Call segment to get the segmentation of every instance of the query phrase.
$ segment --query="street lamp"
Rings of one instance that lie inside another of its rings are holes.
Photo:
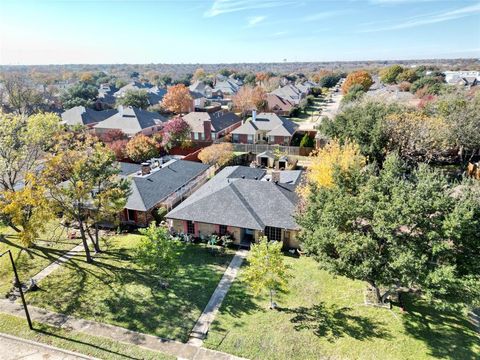
[[[1,254],[0,253],[0,258],[4,255],[8,253],[11,262],[15,277],[15,285],[18,286],[26,316],[28,324],[30,329],[33,330],[33,326],[31,320],[28,310],[21,283],[20,282],[16,268],[11,251],[9,250],[8,250]]]

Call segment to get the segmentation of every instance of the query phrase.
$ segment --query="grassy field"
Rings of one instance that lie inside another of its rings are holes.
[[[24,319],[10,315],[0,313],[0,332],[35,341],[71,351],[106,360],[127,359],[142,359],[161,360],[174,359],[174,357],[157,352],[152,351],[130,344],[125,344],[105,338],[88,335],[82,333],[45,325],[44,324],[34,323],[34,331],[29,329]]]
[[[18,237],[14,231],[7,227],[0,225],[0,254],[10,248],[19,273],[20,280],[25,283],[36,274],[66,252],[76,246],[80,241],[79,239],[69,240],[66,237],[66,232],[53,221],[47,228],[44,235],[37,240],[36,244],[29,248],[24,248],[18,239]],[[13,283],[13,273],[8,256],[3,256],[0,260],[0,296],[4,296],[11,288]]]
[[[312,259],[303,257],[299,259],[288,258],[288,262],[292,267],[289,293],[279,295],[276,301],[279,306],[278,310],[267,310],[268,298],[254,298],[241,280],[234,283],[206,339],[206,347],[254,359],[427,359],[433,358],[448,359],[478,359],[480,355],[480,341],[473,325],[469,323],[465,314],[445,311],[435,311],[420,301],[407,303],[407,312],[401,313],[397,306],[391,310],[363,306],[364,284],[341,277],[334,278],[325,272],[320,270]]]
[[[309,121],[313,118],[312,122],[318,120],[318,118],[321,112],[322,107],[325,106],[325,99],[322,97],[319,98],[315,98],[313,104],[306,107],[306,113],[302,112],[299,116],[295,117],[290,117],[291,120],[295,122],[300,122]]]
[[[168,289],[164,290],[158,289],[158,277],[141,269],[134,261],[135,249],[141,237],[140,235],[123,235],[110,238],[104,248],[104,252],[97,255],[93,264],[88,264],[81,259],[74,259],[40,282],[40,291],[28,294],[27,299],[32,304],[58,312],[83,318],[95,320],[162,337],[186,341],[190,332],[217,285],[232,256],[230,252],[223,256],[214,256],[202,245],[185,245],[180,258],[180,266]]]

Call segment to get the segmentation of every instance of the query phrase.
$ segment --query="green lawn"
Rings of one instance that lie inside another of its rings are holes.
[[[306,113],[302,112],[298,117],[290,117],[291,120],[295,122],[302,122],[308,120],[310,120],[313,115],[314,120],[317,120],[321,112],[322,108],[326,103],[324,98],[320,97],[321,98],[315,98],[312,105],[307,106],[306,109]]]
[[[79,239],[70,240],[66,238],[66,232],[63,228],[58,226],[58,222],[51,222],[44,233],[31,248],[24,248],[19,241],[18,237],[14,231],[7,227],[0,225],[0,254],[10,248],[19,273],[20,280],[25,283],[36,274],[66,252],[80,243]],[[11,289],[13,282],[13,271],[7,254],[0,259],[0,296],[3,297]]]
[[[10,315],[0,313],[0,332],[31,340],[75,352],[102,359],[110,360],[123,359],[141,359],[162,360],[173,359],[175,358],[158,352],[147,350],[135,345],[122,343],[105,338],[88,335],[82,333],[50,326],[38,323],[34,323],[34,331],[29,329],[24,319]]]
[[[28,294],[27,299],[30,303],[62,313],[113,324],[133,330],[168,338],[186,341],[190,332],[217,285],[232,256],[231,252],[223,256],[212,256],[203,245],[185,245],[180,258],[180,266],[167,291],[159,289],[157,277],[143,270],[135,263],[134,253],[140,239],[141,235],[123,235],[110,238],[102,253],[97,255],[93,264],[87,264],[81,259],[73,259],[39,283],[40,291]]]
[[[297,259],[289,257],[287,261],[292,267],[293,277],[290,281],[290,290],[288,294],[281,294],[277,300],[278,310],[267,310],[268,298],[254,298],[241,280],[234,283],[205,341],[206,347],[253,359],[425,359],[433,358],[454,359],[478,359],[480,355],[480,342],[474,328],[463,313],[435,311],[420,301],[408,302],[406,313],[401,313],[396,306],[392,310],[363,306],[363,284],[340,277],[335,278],[320,270],[312,259],[304,257]]]

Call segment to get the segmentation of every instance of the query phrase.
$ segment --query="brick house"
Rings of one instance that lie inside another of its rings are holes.
[[[238,128],[232,131],[232,142],[236,143],[259,144],[266,144],[289,145],[293,136],[297,130],[299,126],[291,120],[281,117],[274,113],[261,113],[257,115],[256,111],[252,111],[252,117],[248,119]]]
[[[275,94],[267,94],[267,99],[266,97],[268,111],[272,112],[280,116],[289,116],[289,115],[291,111],[295,106],[295,104],[291,101],[287,99],[285,99]]]
[[[214,113],[202,112],[191,112],[182,118],[191,126],[191,141],[213,141],[226,135],[241,125],[241,118],[232,112],[219,111]]]
[[[173,208],[193,191],[208,180],[210,166],[201,163],[174,159],[162,164],[150,163],[138,164],[120,163],[121,169],[121,176],[129,177],[131,181],[131,191],[124,209],[120,214],[120,219],[121,223],[143,227],[148,225],[151,221],[155,219],[155,213],[160,207],[164,207],[168,210]]]
[[[298,199],[295,189],[301,180],[302,172],[298,170],[290,171],[275,172],[270,176],[262,169],[239,166],[228,166],[200,188],[191,196],[170,212],[166,216],[171,228],[178,233],[186,233],[199,237],[214,234],[224,235],[228,233],[232,236],[235,244],[247,247],[264,235],[271,240],[282,241],[285,248],[298,248],[298,233],[300,229],[293,218]]]

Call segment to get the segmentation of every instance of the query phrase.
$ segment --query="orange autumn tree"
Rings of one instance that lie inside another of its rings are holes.
[[[265,110],[267,105],[266,98],[267,95],[265,89],[259,86],[253,87],[245,85],[239,90],[237,94],[233,96],[232,100],[234,109],[240,112],[244,115],[248,113],[251,110],[255,109],[259,111]]]
[[[168,88],[168,90],[163,99],[162,104],[164,108],[176,114],[187,113],[193,110],[193,99],[188,88],[183,84],[178,84]]]
[[[233,159],[234,155],[233,151],[233,147],[231,143],[221,143],[219,144],[214,144],[210,146],[203,148],[200,152],[198,156],[199,160],[203,162],[202,163],[214,166],[221,167],[229,163],[231,159]]]
[[[360,71],[356,71],[349,74],[346,79],[342,86],[342,90],[343,94],[347,94],[352,86],[357,85],[357,84],[362,86],[364,91],[366,92],[370,88],[373,83],[372,77],[370,75],[367,71],[361,70]]]

